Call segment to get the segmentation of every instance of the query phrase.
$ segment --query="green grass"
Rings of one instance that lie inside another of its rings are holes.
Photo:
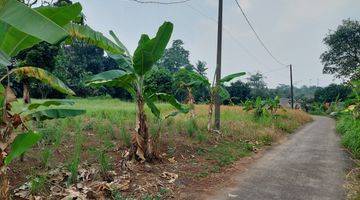
[[[338,121],[336,128],[338,132],[342,135],[342,144],[352,152],[355,157],[359,159],[360,157],[360,120],[357,120],[353,119],[351,115],[342,115]]]
[[[177,161],[194,169],[194,173],[187,171],[180,172],[190,177],[201,178],[207,177],[212,173],[221,172],[223,168],[232,164],[241,158],[251,155],[254,148],[261,148],[261,146],[270,145],[280,137],[292,132],[301,125],[311,120],[309,116],[303,112],[294,110],[280,111],[276,117],[264,116],[255,120],[252,113],[244,112],[240,106],[223,106],[221,116],[222,129],[220,134],[207,131],[208,105],[195,105],[196,116],[191,120],[189,115],[180,114],[173,118],[170,118],[159,123],[146,107],[149,128],[149,132],[153,135],[159,134],[160,138],[158,146],[161,152],[166,154],[165,158],[174,157]],[[131,144],[131,134],[134,130],[136,109],[134,103],[121,101],[116,99],[93,99],[74,99],[75,105],[71,108],[86,109],[86,114],[74,118],[62,119],[30,124],[36,130],[45,134],[44,140],[39,144],[40,148],[34,152],[29,152],[27,156],[31,156],[39,160],[44,166],[49,167],[64,163],[71,175],[68,180],[68,184],[77,182],[77,172],[82,163],[97,164],[102,174],[114,169],[119,158],[125,149],[129,148]],[[175,111],[169,104],[159,103],[157,105],[164,116]],[[118,191],[113,191],[113,199],[125,199],[129,198]],[[144,196],[144,199],[157,199],[166,195],[161,193]],[[14,107],[18,110],[22,109],[22,104],[20,100]],[[180,161],[183,156],[192,159]],[[33,99],[33,102],[40,102],[44,100]],[[69,106],[61,106],[65,108]]]
[[[47,182],[47,177],[45,176],[34,176],[36,177],[31,177],[30,182],[30,193],[34,195],[40,193],[43,189],[44,191],[45,186]]]
[[[208,149],[206,157],[211,160],[215,160],[217,166],[222,167],[232,164],[232,163],[240,158],[244,157],[249,155],[252,151],[253,146],[243,141],[225,141],[221,143],[212,148]]]
[[[353,119],[352,115],[347,114],[343,114],[338,117],[336,128],[337,132],[341,134],[341,141],[344,146],[350,150],[355,160],[360,158],[360,120]],[[355,161],[355,165],[353,170],[348,174],[347,179],[346,186],[348,194],[347,193],[348,199],[360,200],[360,171],[359,173],[360,165],[360,161]]]
[[[98,140],[102,141],[102,146],[113,147],[112,141],[120,141],[124,147],[129,147],[131,140],[131,132],[134,128],[136,111],[135,104],[131,102],[125,102],[115,99],[92,99],[74,99],[75,104],[72,108],[86,109],[86,114],[73,118],[49,121],[45,123],[38,123],[33,125],[46,132],[49,141],[58,147],[63,140],[75,135],[74,132],[85,132],[90,133]],[[241,107],[235,106],[224,106],[221,113],[222,123],[222,128],[221,132],[224,137],[220,142],[216,148],[210,148],[208,152],[216,152],[223,159],[220,163],[230,163],[240,157],[247,155],[247,146],[242,141],[248,140],[253,141],[258,141],[265,145],[270,145],[276,138],[279,132],[291,133],[302,124],[310,120],[309,116],[301,112],[295,111],[280,111],[276,118],[269,116],[265,116],[254,120],[251,112],[249,113],[242,111]],[[176,144],[175,139],[177,136],[188,137],[191,143],[207,143],[213,141],[217,134],[208,133],[206,129],[207,121],[207,105],[196,105],[196,119],[189,119],[189,116],[181,114],[175,117],[162,122],[161,134],[167,133],[168,145]],[[154,117],[146,107],[149,123],[149,129],[152,134],[156,133],[159,125]],[[169,104],[159,103],[158,106],[163,114],[171,113],[173,109]],[[23,104],[19,103],[15,107],[20,110]],[[44,100],[34,100],[32,102],[40,102]],[[46,152],[43,157],[47,157]],[[79,141],[74,140],[75,144]]]

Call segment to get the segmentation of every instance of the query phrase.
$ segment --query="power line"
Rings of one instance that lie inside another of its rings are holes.
[[[288,66],[286,66],[284,67],[278,68],[273,70],[267,71],[261,74],[267,74],[275,72],[281,71],[288,68]]]
[[[134,0],[128,0],[130,1],[137,2],[135,3],[148,4],[160,4],[165,5],[178,4],[185,3],[190,1],[192,0],[184,0],[176,1],[168,2],[154,1],[150,1]]]
[[[228,28],[224,27],[223,28],[232,39],[237,44],[251,57],[259,64],[263,66],[266,65],[263,63],[254,55],[238,40],[237,39]],[[165,5],[172,4],[176,4],[189,2],[190,0],[177,1],[173,2],[168,2],[150,1],[133,0],[129,0],[137,3],[152,4],[167,4]],[[217,24],[218,24],[218,21],[215,19],[205,14],[200,10],[188,4],[187,5],[188,7],[202,16],[208,19],[209,19]]]
[[[265,66],[265,64],[261,62],[258,58],[247,49],[234,35],[225,25],[223,28],[223,29],[232,40],[247,54],[251,57],[259,64],[263,66]],[[217,25],[218,21],[217,20],[205,14],[200,10],[190,5],[186,5],[194,11],[201,15],[202,16],[216,23]]]
[[[255,60],[259,65],[264,66],[265,66],[265,64],[259,60],[256,56],[247,49],[237,38],[229,29],[228,27],[223,27],[223,29],[232,40],[247,54]],[[185,3],[190,1],[192,0],[186,0],[167,2],[153,1],[133,0],[129,0],[137,3],[146,4],[164,4],[162,5],[178,4]],[[207,15],[200,10],[194,7],[189,4],[187,4],[188,7],[199,14],[200,15],[212,21],[217,24],[219,24],[217,20]],[[250,26],[253,30],[264,47],[268,52],[279,64],[284,65],[285,65],[275,58],[265,45],[252,27],[245,14],[246,13],[243,13],[248,21]],[[277,71],[279,71],[284,68],[279,68],[281,69],[275,69],[271,71],[267,72],[265,72],[265,74]],[[241,7],[240,8],[242,11]]]
[[[282,63],[280,60],[275,57],[267,47],[260,37],[258,33],[256,32],[249,19],[242,8],[238,1],[239,0],[235,0],[236,3],[245,19],[247,23],[250,27],[255,35],[257,39],[263,47],[267,52],[275,61],[281,65],[287,66],[285,65],[287,64]]]

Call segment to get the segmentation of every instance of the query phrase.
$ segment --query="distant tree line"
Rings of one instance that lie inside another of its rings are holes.
[[[102,87],[97,89],[85,86],[84,81],[93,75],[106,70],[117,69],[118,67],[115,61],[106,55],[102,49],[85,43],[80,41],[76,41],[69,45],[65,44],[59,45],[53,45],[43,42],[33,47],[22,52],[14,59],[23,66],[37,66],[45,69],[51,72],[62,80],[74,90],[79,97],[103,96],[107,95],[124,100],[128,100],[132,98],[125,90]],[[146,76],[146,82],[149,88],[161,92],[174,94],[179,101],[186,101],[186,90],[178,86],[181,82],[185,82],[189,80],[188,74],[182,68],[196,72],[206,77],[207,65],[204,61],[197,61],[194,65],[189,60],[190,52],[184,48],[184,42],[179,39],[173,41],[171,46],[166,50],[164,56],[158,61],[154,70]],[[359,48],[357,48],[360,43],[358,39],[360,34],[355,34],[360,31],[358,21],[345,20],[336,32],[329,34],[323,41],[329,46],[329,50],[325,52],[321,57],[324,66],[324,73],[330,73],[334,74],[338,77],[347,77],[354,78],[358,76],[357,72],[359,68]],[[223,103],[228,104],[238,104],[247,99],[254,99],[258,97],[264,98],[277,96],[285,98],[290,98],[290,89],[289,85],[281,84],[275,88],[268,88],[264,75],[259,72],[249,76],[246,80],[239,80],[230,84],[225,86],[230,94],[231,98]],[[295,99],[304,101],[329,102],[339,99],[345,99],[350,92],[349,86],[332,84],[324,88],[313,86],[303,86],[299,88],[294,88]],[[36,98],[63,98],[63,96],[49,87],[41,83],[35,81],[31,81],[31,97]],[[354,55],[345,61],[346,57],[340,56],[335,47],[340,45],[341,37],[346,37],[350,41],[355,42],[353,51],[345,54]],[[193,94],[196,102],[208,102],[209,92],[201,86],[193,88]],[[68,0],[60,0],[53,3],[46,3],[55,6],[61,6],[73,3]],[[15,83],[14,87],[18,95],[22,93],[21,83]],[[84,16],[78,23],[85,23]],[[348,65],[342,65],[346,62]],[[31,5],[33,1],[29,1]]]
[[[109,57],[106,56],[103,50],[94,46],[78,41],[70,45],[54,46],[44,42],[39,44],[32,48],[20,53],[15,59],[21,62],[23,66],[39,66],[51,72],[61,79],[75,91],[78,97],[85,97],[109,95],[115,98],[119,98],[123,100],[128,100],[132,98],[125,90],[102,87],[97,89],[92,88],[85,85],[84,81],[94,74],[104,71],[118,68],[116,62]],[[182,40],[175,40],[170,47],[166,51],[162,59],[157,63],[157,67],[146,76],[146,82],[149,88],[160,92],[171,93],[175,95],[178,100],[185,101],[186,95],[186,89],[179,87],[179,83],[189,81],[188,73],[179,69],[183,68],[194,71],[205,76],[207,68],[205,62],[199,61],[193,66],[189,60],[189,51],[184,49]],[[259,72],[249,76],[246,80],[238,80],[225,87],[230,93],[231,98],[223,103],[228,104],[238,104],[248,99],[254,99],[260,96],[263,98],[279,96],[279,97],[290,98],[290,86],[282,84],[272,89],[268,87],[262,74]],[[328,101],[336,98],[337,91],[345,95],[348,92],[342,92],[346,86],[339,86],[335,92],[336,85],[330,85],[329,89],[312,86],[308,87],[304,86],[300,88],[294,87],[295,99],[314,99],[317,101]],[[40,83],[35,81],[31,81],[31,96],[34,98],[63,98],[63,96],[49,87]],[[201,87],[195,88],[193,90],[194,97],[196,102],[208,102],[209,91],[205,90]],[[22,87],[19,85],[16,89],[17,93],[21,94]]]

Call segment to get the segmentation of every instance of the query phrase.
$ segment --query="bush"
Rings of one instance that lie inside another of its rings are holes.
[[[356,158],[360,158],[360,120],[356,120],[350,115],[342,115],[339,120],[336,127],[337,131],[342,135],[342,144],[351,151]]]
[[[198,130],[198,126],[196,122],[196,121],[197,120],[191,119],[187,121],[186,124],[186,128],[187,134],[190,136],[188,137],[193,137],[194,135]]]

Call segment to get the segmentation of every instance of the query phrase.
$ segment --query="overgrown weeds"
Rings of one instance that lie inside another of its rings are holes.
[[[337,131],[342,135],[342,144],[350,150],[356,158],[360,159],[360,120],[356,120],[350,115],[344,115],[340,117],[336,127]]]
[[[347,180],[345,186],[348,192],[347,195],[347,199],[356,200],[360,200],[360,160],[359,162],[360,156],[360,121],[355,119],[352,114],[343,114],[338,117],[336,128],[337,132],[341,134],[341,141],[344,146],[349,149],[350,153],[353,158],[354,164],[353,170],[352,168],[346,177]]]

